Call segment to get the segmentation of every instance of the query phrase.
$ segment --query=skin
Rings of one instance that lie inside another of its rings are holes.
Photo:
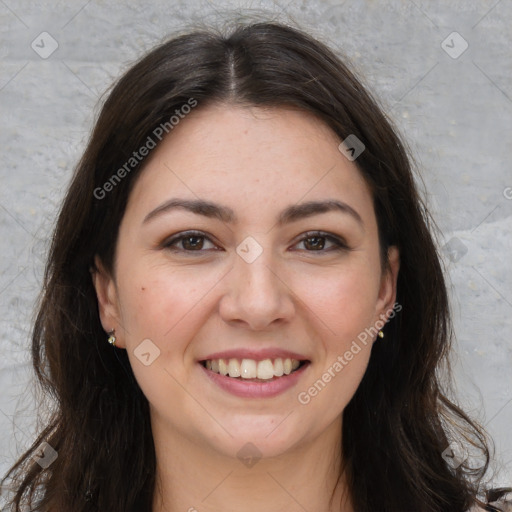
[[[356,166],[338,151],[339,139],[330,129],[309,113],[283,108],[267,110],[218,104],[193,110],[153,152],[132,191],[120,227],[113,276],[106,272],[98,258],[94,278],[103,329],[116,329],[117,347],[126,349],[137,380],[149,402],[157,460],[157,483],[152,512],[243,510],[247,512],[266,511],[353,511],[345,479],[335,484],[340,471],[342,413],[358,387],[366,369],[374,336],[353,358],[306,406],[298,401],[297,394],[308,389],[349,348],[358,335],[393,309],[400,258],[395,247],[388,249],[389,264],[383,272],[379,255],[377,225],[370,191]],[[235,397],[210,383],[197,362],[213,352],[235,348],[261,348],[278,347],[300,353],[312,362],[295,387],[271,399]],[[143,222],[146,216],[165,201],[176,197],[193,200],[200,198],[232,208],[238,222],[228,223],[180,209],[170,210]],[[359,214],[362,222],[341,211],[323,212],[282,225],[276,223],[279,213],[290,205],[333,198],[345,202]],[[174,250],[162,245],[173,235],[192,229],[204,232],[203,247],[192,251],[189,239],[174,244]],[[261,245],[263,253],[250,264],[237,254],[236,247],[249,235]],[[133,352],[145,338],[159,348],[161,354],[146,367]],[[236,454],[248,441],[255,445],[263,457],[251,468],[244,465]],[[332,250],[337,246],[325,238],[323,249],[305,232],[320,230],[344,239],[349,249]],[[329,509],[329,497],[336,486],[334,505]]]

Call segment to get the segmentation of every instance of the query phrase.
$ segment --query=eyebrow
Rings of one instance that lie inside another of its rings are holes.
[[[158,216],[176,209],[183,209],[198,215],[216,219],[226,223],[237,223],[237,218],[234,212],[231,208],[211,202],[199,199],[195,200],[190,200],[177,198],[173,198],[164,202],[145,216],[143,224]],[[338,211],[349,215],[353,218],[363,227],[364,223],[358,212],[348,204],[338,200],[330,199],[331,200],[313,201],[292,205],[284,209],[278,217],[277,222],[278,226],[297,221],[318,214],[334,211]]]

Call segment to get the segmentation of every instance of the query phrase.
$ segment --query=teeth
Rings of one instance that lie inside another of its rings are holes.
[[[254,360],[247,359],[243,359],[241,365],[241,369],[240,373],[242,378],[246,378],[247,379],[252,378],[256,378],[257,374],[257,370],[256,363]]]
[[[300,361],[289,358],[277,358],[273,361],[269,359],[258,361],[250,359],[243,359],[240,364],[239,360],[233,358],[228,360],[223,359],[209,360],[205,361],[205,367],[210,370],[216,373],[234,378],[251,379],[257,378],[261,380],[267,380],[289,374],[300,366]]]
[[[228,368],[228,372],[230,377],[240,377],[241,375],[241,370],[237,360],[235,359],[230,359],[229,361]]]
[[[277,358],[274,362],[274,375],[277,376],[282,376],[284,373],[283,365],[283,361],[281,358]]]
[[[257,373],[258,380],[259,379],[265,380],[273,378],[274,374],[274,369],[272,361],[269,359],[268,359],[258,362]]]
[[[223,359],[220,359],[219,362],[219,373],[224,376],[228,374],[228,366]]]

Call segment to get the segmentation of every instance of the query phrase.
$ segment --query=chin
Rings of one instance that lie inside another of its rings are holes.
[[[210,440],[214,449],[225,456],[237,458],[243,462],[243,458],[277,457],[291,450],[299,443],[301,438],[300,427],[292,422],[285,426],[287,420],[286,416],[260,418],[249,417],[244,420],[245,428],[238,421],[236,426],[224,425],[227,431],[223,431],[223,435]]]

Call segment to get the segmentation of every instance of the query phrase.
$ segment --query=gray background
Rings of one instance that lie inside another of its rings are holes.
[[[1,39],[0,90],[1,117],[0,262],[0,471],[2,476],[14,459],[32,441],[36,428],[36,404],[30,364],[29,339],[34,307],[42,277],[44,255],[56,210],[91,128],[100,97],[114,78],[150,47],[192,22],[218,23],[234,12],[256,20],[269,18],[295,23],[349,57],[409,142],[423,180],[422,191],[440,228],[439,243],[443,250],[452,298],[457,340],[455,358],[456,390],[462,404],[484,424],[495,440],[497,456],[492,477],[494,484],[510,484],[512,479],[512,280],[511,276],[512,230],[511,116],[512,110],[512,4],[511,0],[451,1],[347,0],[342,3],[327,1],[232,2],[182,1],[125,2],[83,1],[39,2],[0,0]],[[41,32],[48,32],[58,44],[57,50],[47,57],[52,41]],[[31,47],[32,41],[42,57]]]

